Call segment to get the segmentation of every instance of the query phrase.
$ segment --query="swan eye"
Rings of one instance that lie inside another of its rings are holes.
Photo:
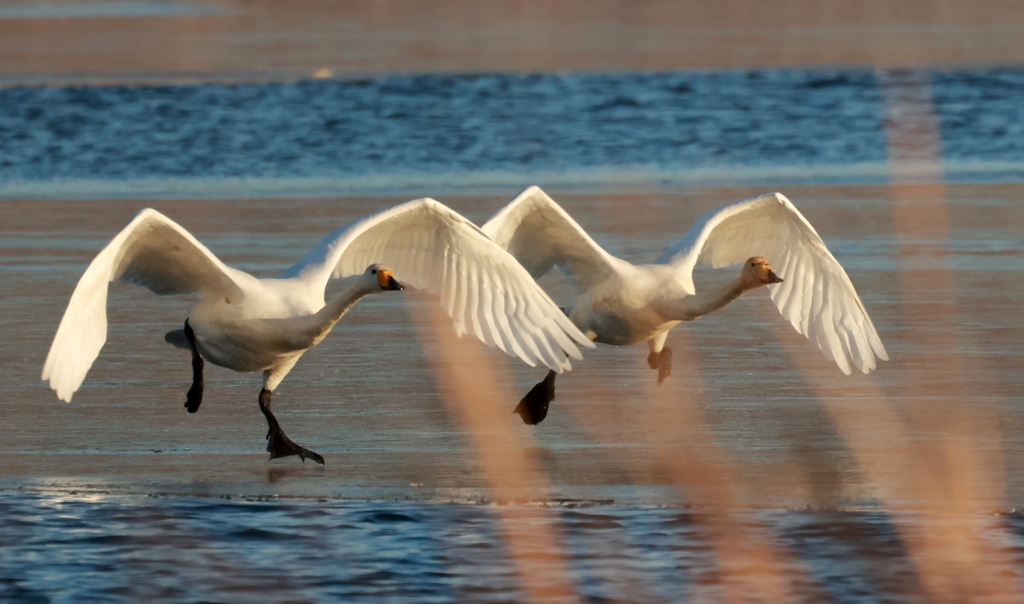
[[[756,266],[756,263],[750,263],[752,264],[749,266],[754,267]]]
[[[372,274],[377,274],[377,270],[375,269],[371,270]]]

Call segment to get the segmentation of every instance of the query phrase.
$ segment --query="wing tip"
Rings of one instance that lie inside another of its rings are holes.
[[[516,358],[518,358],[530,367],[536,367],[537,365],[536,361],[532,359],[520,354],[515,354]]]
[[[514,198],[508,205],[512,206],[538,195],[548,201],[554,201],[537,185],[530,185]]]
[[[51,379],[50,385],[50,389],[55,391],[57,398],[63,402],[70,403],[74,394],[77,389],[70,389],[58,384],[54,384]]]
[[[134,217],[133,221],[141,221],[152,218],[166,222],[172,222],[168,217],[157,210],[149,207],[146,207],[139,211]]]
[[[430,197],[421,197],[395,206],[385,211],[386,212],[392,211],[398,208],[415,206],[420,205],[429,207],[433,209],[443,209],[448,210],[447,206],[436,200]]]
[[[884,349],[880,353],[876,351],[874,356],[872,356],[865,362],[863,362],[857,365],[858,370],[866,376],[879,367],[874,361],[876,357],[883,361],[889,361],[889,358]],[[852,375],[852,371],[839,364],[840,369],[848,376]]]
[[[595,348],[596,344],[571,321],[566,314],[559,309],[559,313],[555,317],[556,323],[561,330],[566,334],[573,343],[579,346],[583,346],[589,348]]]

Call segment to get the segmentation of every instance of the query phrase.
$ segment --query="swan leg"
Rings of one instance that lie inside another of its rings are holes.
[[[648,357],[647,362],[650,368],[658,370],[658,385],[660,386],[665,379],[671,374],[672,362],[671,364],[672,355],[672,351],[670,347],[665,347],[659,352],[651,352]]]
[[[650,352],[647,361],[650,368],[658,370],[658,386],[671,374],[671,364],[672,352],[670,348],[664,346],[669,332],[667,330],[660,333],[648,341]]]
[[[199,353],[197,347],[194,333],[186,318],[183,331],[192,355],[193,382],[187,394],[187,399],[184,405],[187,409],[189,413],[196,413],[202,402],[204,387],[203,371],[204,367],[204,362]]]
[[[271,410],[271,391],[263,387],[258,400],[260,409],[267,421],[269,426],[267,437],[268,443],[266,449],[270,454],[270,459],[295,455],[299,456],[304,461],[308,458],[322,465],[324,464],[324,457],[291,441],[284,433]]]
[[[547,375],[545,379],[535,385],[531,390],[518,404],[512,413],[519,414],[525,424],[536,425],[543,421],[547,415],[550,402],[555,398],[555,381],[556,373],[552,370]]]

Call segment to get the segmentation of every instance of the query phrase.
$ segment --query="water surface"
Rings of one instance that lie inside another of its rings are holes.
[[[289,84],[0,88],[0,196],[274,196],[382,193],[419,195],[479,191],[529,182],[583,188],[741,183],[877,183],[889,181],[885,112],[879,78],[870,70],[763,69],[742,71],[596,74],[511,74],[388,76],[355,80],[309,81]],[[1024,72],[1014,67],[986,70],[929,72],[926,77],[941,133],[941,161],[948,181],[1019,180],[1024,174],[1024,116],[1019,99],[1024,92]]]
[[[756,601],[757,570],[732,576],[749,597],[730,597],[715,561],[714,535],[701,521],[708,511],[675,507],[614,505],[580,501],[526,507],[463,503],[256,500],[137,497],[22,492],[0,494],[0,538],[7,546],[0,549],[0,599],[22,602],[146,601],[155,602],[195,601],[250,602],[255,600],[320,601],[510,602],[528,599],[501,536],[502,530],[535,531],[536,516],[545,514],[559,521],[569,579],[581,602]],[[772,543],[781,551],[792,601],[869,603],[928,601],[890,515],[875,511],[813,513],[809,511],[735,511],[738,518],[770,526]],[[999,547],[1001,559],[987,562],[1024,568],[1024,519],[1014,512],[979,518]],[[975,594],[974,602],[1001,601],[999,591]],[[930,530],[942,518],[920,517],[921,530]]]

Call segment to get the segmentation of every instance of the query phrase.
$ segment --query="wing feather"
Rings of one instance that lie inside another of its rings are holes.
[[[527,349],[533,362],[526,361],[532,366],[536,366],[536,363],[542,361],[542,355],[535,339],[536,328],[527,332],[525,331],[515,330],[516,335]],[[521,324],[530,324],[525,312],[526,302],[522,297],[515,297],[515,306],[514,311],[511,316],[515,317],[515,320]]]
[[[690,294],[695,293],[692,272],[699,263],[717,268],[737,264],[753,256],[765,256],[785,282],[768,286],[770,297],[783,316],[847,374],[855,367],[866,374],[876,367],[875,356],[885,361],[888,357],[875,328],[849,277],[807,220],[784,195],[776,193],[730,204],[704,214],[683,238],[665,252],[659,261],[674,265],[680,286]]]
[[[531,186],[495,214],[481,229],[488,237],[518,260],[536,280],[555,267],[565,273],[572,285],[582,292],[613,274],[617,265],[624,262],[606,253],[563,209],[538,187]]]
[[[210,295],[241,296],[241,286],[253,277],[226,266],[181,226],[155,210],[145,209],[138,214],[92,261],[78,283],[55,336],[43,368],[42,379],[48,380],[60,399],[69,401],[80,386],[105,342],[107,330],[106,302],[110,282],[117,280],[146,287],[158,295],[197,293],[202,297]]]
[[[455,284],[456,288],[456,302],[455,311],[449,315],[455,322],[456,331],[460,336],[466,333],[465,325],[468,325],[467,305],[470,288],[469,279],[464,262],[459,261]]]
[[[519,344],[514,337],[514,333],[509,323],[509,318],[507,306],[514,304],[514,297],[508,297],[504,295],[493,296],[494,313],[497,323],[497,327],[503,343],[502,349],[507,353],[526,361],[530,358],[526,352]],[[499,280],[499,288],[504,289],[504,284]]]
[[[484,341],[488,346],[501,348],[500,340],[494,321],[492,303],[492,288],[475,288],[477,295],[476,313],[477,323],[485,336]]]
[[[542,359],[545,365],[560,372],[571,368],[566,356],[582,358],[578,346],[594,346],[568,319],[518,261],[468,220],[435,200],[421,199],[405,203],[355,222],[330,234],[297,264],[285,271],[281,278],[299,278],[324,288],[329,279],[362,273],[370,263],[386,264],[402,283],[440,296],[442,309],[452,318],[457,334],[470,333],[490,346],[498,348],[531,364]],[[503,335],[504,322],[526,346],[518,347]],[[513,314],[498,310],[521,306],[526,312]]]

